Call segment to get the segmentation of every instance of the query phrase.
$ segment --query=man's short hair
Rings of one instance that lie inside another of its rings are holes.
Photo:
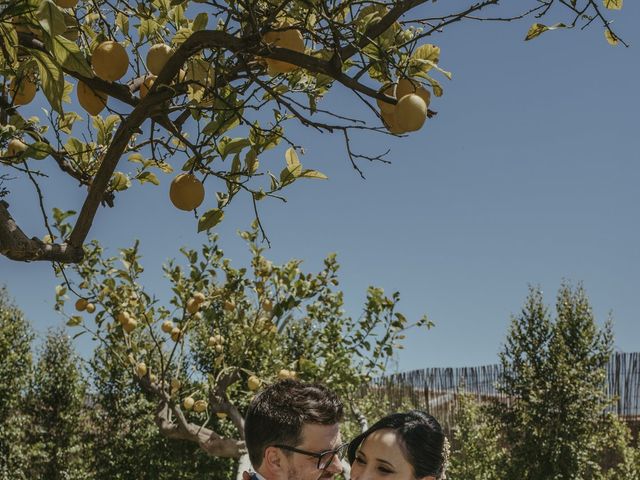
[[[269,445],[280,444],[296,446],[301,442],[303,424],[333,425],[343,420],[343,405],[336,395],[325,386],[318,384],[303,383],[295,380],[287,379],[270,385],[263,390],[253,399],[248,408],[245,420],[245,441],[249,456],[254,468],[259,468],[263,460],[265,450]]]

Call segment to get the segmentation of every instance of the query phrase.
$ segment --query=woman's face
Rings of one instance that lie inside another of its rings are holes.
[[[351,468],[351,480],[415,480],[414,469],[405,457],[400,445],[400,439],[394,430],[382,429],[373,432],[363,441],[358,450]]]

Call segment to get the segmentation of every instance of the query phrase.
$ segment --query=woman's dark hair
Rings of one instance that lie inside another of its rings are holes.
[[[388,429],[395,431],[400,441],[400,447],[408,462],[412,465],[416,479],[431,475],[438,478],[442,475],[445,461],[443,452],[445,437],[439,422],[431,415],[423,411],[416,410],[403,413],[396,413],[386,416],[374,424],[367,430],[351,441],[348,450],[348,460],[352,465],[356,457],[356,454],[360,446],[369,435],[377,430]]]

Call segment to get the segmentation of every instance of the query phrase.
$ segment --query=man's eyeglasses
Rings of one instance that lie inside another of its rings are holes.
[[[336,456],[341,460],[344,456],[347,450],[349,444],[345,443],[333,450],[329,450],[320,452],[310,452],[286,445],[274,445],[272,446],[280,449],[297,453],[316,458],[318,459],[317,470],[325,470],[333,461]]]

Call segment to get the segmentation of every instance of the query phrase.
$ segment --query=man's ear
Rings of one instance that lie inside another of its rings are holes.
[[[259,469],[272,474],[277,474],[281,472],[284,467],[283,462],[283,458],[282,451],[278,448],[269,446],[265,449],[264,454],[263,461]]]

